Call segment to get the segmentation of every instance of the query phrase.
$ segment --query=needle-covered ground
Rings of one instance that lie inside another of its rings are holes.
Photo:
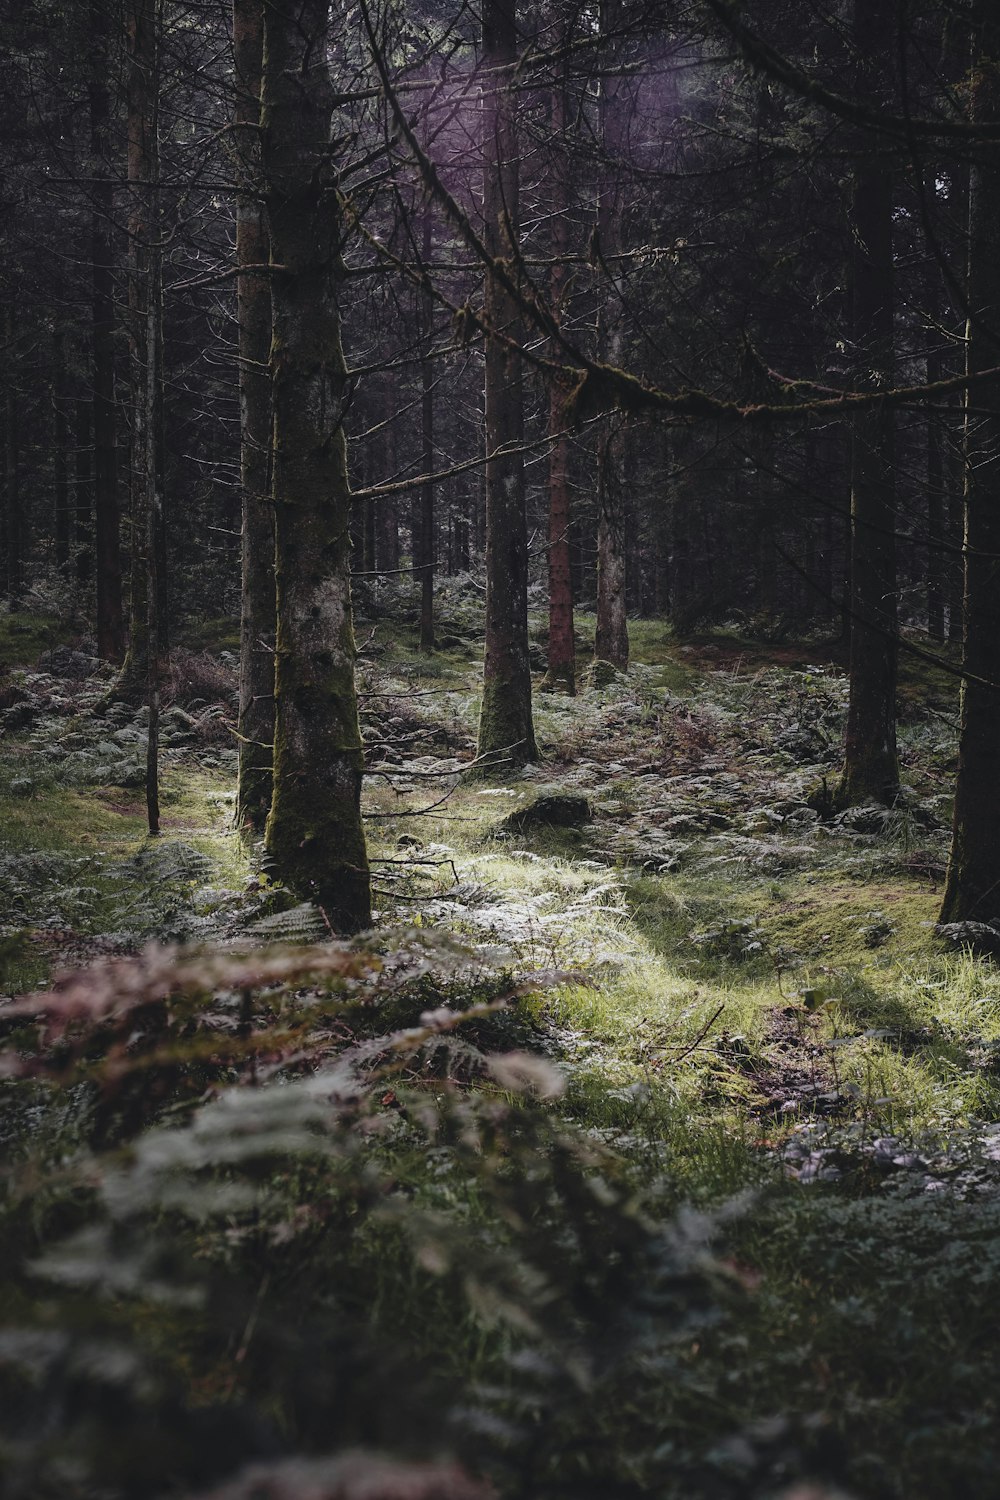
[[[21,1001],[4,1125],[11,1156],[6,1214],[11,1324],[2,1386],[35,1391],[5,1447],[16,1494],[194,1494],[251,1461],[270,1466],[267,1495],[298,1494],[306,1463],[344,1464],[348,1449],[388,1455],[408,1467],[371,1494],[759,1496],[817,1493],[896,1498],[995,1495],[1000,1304],[1000,990],[996,970],[935,933],[955,761],[955,688],[949,673],[904,665],[900,738],[906,786],[898,807],[828,814],[847,702],[836,653],[818,643],[773,647],[725,633],[678,642],[660,622],[636,622],[629,672],[584,671],[577,697],[535,696],[540,763],[522,772],[472,770],[479,665],[473,604],[458,585],[441,596],[440,650],[423,657],[399,608],[363,631],[362,706],[370,766],[365,798],[380,930],[331,976],[324,914],[273,885],[233,832],[232,661],[215,639],[176,655],[164,745],[165,837],[145,839],[140,776],[144,716],[113,700],[93,661],[47,622],[1,621],[0,908],[7,994],[40,986],[58,969],[135,952],[151,939],[282,956],[276,969],[132,979],[132,1011],[108,978],[97,1031],[48,1017],[40,1034]],[[107,1413],[83,1389],[131,1389],[117,1466],[93,1456]],[[169,1485],[142,1437],[152,1420],[173,1437]],[[336,1130],[315,1112],[338,1066]],[[342,1466],[319,1494],[367,1494]],[[216,1196],[192,1209],[207,1174]]]

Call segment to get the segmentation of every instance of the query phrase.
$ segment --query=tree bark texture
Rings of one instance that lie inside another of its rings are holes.
[[[105,661],[120,663],[125,648],[120,531],[120,507],[115,412],[114,334],[115,320],[114,249],[114,184],[109,162],[110,98],[108,83],[110,63],[109,8],[104,0],[90,0],[91,48],[88,66],[88,98],[93,175],[91,229],[93,372],[93,404],[95,559],[97,598],[97,653]]]
[[[959,756],[951,854],[941,915],[942,921],[974,920],[984,922],[1000,920],[1000,788],[997,777],[997,758],[1000,742],[1000,396],[995,381],[967,392],[964,563],[964,677],[961,696]],[[1000,149],[995,143],[978,147],[970,182],[967,370],[969,374],[1000,364]],[[973,119],[1000,122],[1000,19],[991,0],[976,0],[973,12],[975,50],[971,75]]]
[[[69,579],[70,533],[69,431],[69,397],[67,371],[67,341],[65,333],[60,330],[55,335],[53,345],[52,407],[53,411],[53,488],[55,559],[58,571],[64,580]]]
[[[894,456],[894,421],[890,409],[875,407],[854,419],[851,456],[851,551],[850,689],[843,772],[835,798],[843,808],[871,800],[891,805],[900,789],[895,726],[897,629]],[[894,275],[892,247],[893,169],[880,138],[869,136],[858,142],[862,153],[856,169],[852,209],[852,315],[855,346],[868,383],[877,389],[891,387],[894,370]],[[891,66],[891,0],[856,0],[854,33],[861,93],[876,98],[880,71]]]
[[[75,404],[74,437],[75,452],[74,483],[73,545],[75,556],[75,582],[81,586],[88,583],[93,572],[92,531],[93,491],[93,400],[88,397],[78,397]]]
[[[435,484],[429,477],[421,488],[420,499],[421,566],[420,651],[431,652],[435,649],[434,607],[435,543]],[[434,332],[433,313],[434,305],[431,287],[424,287],[420,294],[420,310],[421,332],[426,343],[421,364],[421,428],[423,473],[429,476],[434,473],[435,455],[434,430],[434,394],[435,372],[431,354]],[[422,256],[425,266],[430,263],[433,246],[432,204],[429,200],[425,205],[422,217]]]
[[[629,652],[626,600],[626,526],[624,482],[624,434],[621,419],[613,415],[605,421],[598,439],[597,613],[594,656],[622,670],[628,666]],[[603,79],[601,101],[602,141],[605,156],[598,214],[598,238],[604,262],[605,279],[599,317],[600,358],[613,366],[623,365],[620,264],[616,258],[621,246],[621,206],[614,163],[621,157],[626,136],[629,96],[624,78],[613,72]],[[613,37],[621,20],[621,0],[602,0],[600,21],[602,33]],[[613,66],[619,49],[611,44],[609,60]]]
[[[11,613],[20,607],[24,590],[24,525],[20,487],[20,449],[18,393],[12,373],[9,369],[3,408],[2,461],[5,580],[5,591]],[[13,311],[7,308],[4,321],[4,336],[7,349],[12,348],[16,333],[16,324]]]
[[[146,689],[150,658],[147,582],[156,559],[149,556],[149,461],[157,465],[156,448],[159,425],[155,399],[151,407],[147,396],[156,385],[156,368],[147,368],[157,357],[157,341],[149,339],[149,318],[158,301],[153,243],[159,232],[153,213],[158,160],[157,139],[157,0],[130,0],[128,12],[127,147],[129,265],[128,270],[130,401],[131,421],[129,537],[130,541],[130,602],[128,644],[117,691],[128,699],[138,698]]]
[[[554,378],[549,385],[549,496],[548,563],[549,622],[547,671],[541,685],[542,690],[575,695],[575,649],[572,584],[570,562],[571,499],[565,391]],[[553,86],[550,101],[550,131],[555,160],[552,167],[553,194],[550,245],[553,261],[549,290],[551,307],[556,318],[561,318],[569,272],[564,260],[569,248],[570,185],[564,139],[566,124],[565,86],[561,77]]]
[[[274,518],[270,495],[271,392],[270,387],[271,300],[269,275],[241,269],[266,266],[269,256],[268,234],[261,194],[259,127],[260,123],[264,17],[262,0],[233,0],[232,15],[236,100],[236,150],[241,189],[237,202],[236,242],[241,440],[241,641],[239,686],[237,826],[261,834],[271,805],[274,728],[274,645],[275,633]]]
[[[477,753],[518,765],[537,759],[532,714],[527,611],[527,541],[523,455],[523,398],[520,318],[516,302],[496,278],[486,274],[485,311],[488,328],[485,357],[486,502],[486,589],[484,678]],[[482,15],[483,96],[482,113],[484,237],[490,254],[513,265],[517,259],[519,227],[519,171],[515,95],[512,87],[517,45],[515,0],[484,0]]]
[[[318,902],[337,931],[351,932],[369,925],[371,918],[369,873],[360,808],[363,762],[354,673],[355,654],[350,591],[350,496],[343,422],[349,391],[337,297],[340,223],[330,142],[333,89],[327,61],[330,0],[266,0],[263,71],[262,158],[272,263],[282,269],[272,277],[273,491],[276,545],[275,733],[272,804],[264,842],[274,869],[292,888]]]

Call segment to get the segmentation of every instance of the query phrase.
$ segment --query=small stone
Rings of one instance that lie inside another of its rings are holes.
[[[27,778],[18,778],[11,781],[10,787],[11,794],[16,797],[23,798],[29,798],[34,795],[35,785],[31,779]]]

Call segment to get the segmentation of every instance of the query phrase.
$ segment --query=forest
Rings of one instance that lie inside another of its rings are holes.
[[[1000,12],[990,0],[0,0],[0,1489],[13,1500],[990,1500],[1000,1489]]]

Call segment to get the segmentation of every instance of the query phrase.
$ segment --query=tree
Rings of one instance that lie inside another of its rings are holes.
[[[624,434],[621,417],[615,413],[604,422],[598,441],[597,476],[599,519],[597,541],[597,612],[594,657],[621,669],[628,666],[629,646],[626,612],[625,505],[623,478]],[[601,300],[599,319],[599,357],[608,364],[620,366],[624,363],[624,322],[620,306],[621,298],[619,254],[622,248],[621,221],[624,206],[618,180],[625,138],[628,98],[625,79],[617,67],[619,49],[611,42],[607,61],[610,65],[601,87],[601,131],[603,154],[597,228],[598,244],[607,279]],[[620,0],[603,0],[601,7],[601,29],[604,36],[613,38],[620,29],[623,14]]]
[[[572,584],[570,555],[571,500],[566,404],[566,393],[563,383],[554,379],[549,382],[549,488],[548,573],[549,621],[547,670],[542,683],[543,690],[575,694],[575,651]],[[550,89],[550,123],[553,157],[550,169],[552,192],[550,245],[552,257],[549,292],[554,316],[560,320],[567,292],[568,274],[566,258],[569,251],[570,171],[566,144],[567,104],[563,64]],[[560,32],[567,43],[571,34],[568,25]]]
[[[238,187],[236,230],[237,296],[241,438],[241,600],[237,825],[263,833],[271,803],[274,736],[274,645],[275,623],[274,528],[269,492],[271,402],[269,362],[271,335],[271,298],[267,264],[269,248],[260,177],[260,112],[264,22],[262,0],[233,0],[232,16]]]
[[[995,380],[966,391],[966,452],[964,506],[964,641],[959,753],[951,852],[940,920],[992,922],[1000,917],[1000,796],[997,789],[996,756],[1000,738],[1000,503],[1000,391]],[[1000,146],[995,139],[975,148],[970,183],[968,288],[968,317],[966,327],[966,372],[971,376],[1000,364]],[[975,122],[1000,123],[1000,19],[991,0],[976,0],[971,11],[973,42],[970,76],[971,119]]]
[[[336,294],[342,269],[336,177],[330,139],[334,94],[328,56],[330,0],[266,0],[262,105],[262,163],[272,262],[273,499],[275,515],[276,636],[273,795],[264,842],[274,869],[293,888],[319,902],[338,932],[358,931],[371,921],[369,872],[360,809],[363,760],[354,676],[355,649],[350,590],[350,501],[344,419],[350,391]]]
[[[532,715],[527,612],[527,537],[522,443],[524,434],[521,340],[523,336],[519,301],[499,278],[487,271],[485,298],[486,343],[485,364],[486,499],[486,590],[483,694],[478,737],[478,754],[521,764],[537,759]],[[484,242],[490,256],[515,265],[519,255],[519,173],[514,76],[517,54],[516,0],[484,0],[482,15],[482,117]]]
[[[898,623],[895,533],[894,414],[888,406],[875,406],[853,419],[851,455],[851,555],[850,692],[843,773],[835,796],[842,808],[870,800],[891,804],[898,794],[899,774],[895,728]],[[852,203],[852,327],[854,344],[865,378],[877,388],[891,388],[894,372],[893,168],[884,143],[877,134],[860,140]],[[854,35],[860,98],[877,99],[884,72],[892,66],[891,0],[855,0]]]
[[[120,662],[126,645],[122,601],[119,486],[115,411],[114,304],[114,182],[110,161],[111,106],[109,84],[111,43],[110,10],[106,0],[90,0],[90,45],[87,80],[91,161],[94,180],[91,195],[91,236],[94,478],[93,482],[96,588],[96,628],[98,655],[109,662]]]

